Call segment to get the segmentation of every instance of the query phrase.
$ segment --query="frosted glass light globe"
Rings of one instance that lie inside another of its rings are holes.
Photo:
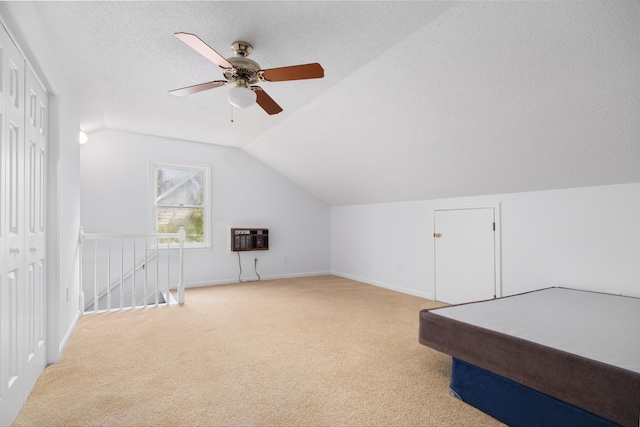
[[[255,104],[257,96],[255,92],[248,88],[241,86],[236,86],[228,90],[228,98],[230,103],[234,106],[238,108],[246,108],[251,106]]]

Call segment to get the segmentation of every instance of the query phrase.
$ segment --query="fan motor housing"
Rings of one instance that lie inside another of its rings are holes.
[[[259,81],[258,72],[260,70],[260,66],[256,62],[245,57],[232,57],[227,59],[234,67],[234,69],[229,69],[224,71],[225,78],[230,81],[243,80],[248,84],[254,84]]]

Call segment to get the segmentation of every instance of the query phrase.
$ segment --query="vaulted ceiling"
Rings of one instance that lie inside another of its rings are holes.
[[[418,200],[634,182],[640,182],[640,7],[637,0],[467,2],[403,1],[113,2],[36,2],[36,7],[78,106],[82,128],[89,133],[103,129],[114,129],[241,148],[331,205]],[[193,33],[226,57],[234,56],[230,44],[241,39],[255,48],[250,57],[264,68],[319,62],[326,72],[323,79],[260,84],[285,111],[272,117],[256,106],[238,111],[228,104],[225,87],[182,97],[170,95],[169,90],[223,78],[221,70],[173,36],[177,32]]]

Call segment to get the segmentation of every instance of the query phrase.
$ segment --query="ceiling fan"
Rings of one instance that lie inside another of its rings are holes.
[[[226,80],[217,80],[173,90],[169,92],[174,95],[183,96],[231,84],[235,85],[228,92],[229,103],[239,108],[245,108],[257,103],[270,115],[281,113],[282,109],[263,89],[255,84],[261,81],[273,82],[320,78],[324,77],[324,71],[320,64],[316,63],[267,69],[263,70],[255,61],[247,58],[251,53],[253,49],[249,43],[238,41],[234,42],[231,46],[237,56],[226,59],[209,46],[197,36],[192,34],[179,32],[175,33],[176,37],[221,68]]]

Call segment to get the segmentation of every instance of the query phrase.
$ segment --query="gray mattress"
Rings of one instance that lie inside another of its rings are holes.
[[[551,288],[499,299],[420,311],[420,342],[428,346],[622,425],[638,426],[640,418],[640,299],[561,288]]]

